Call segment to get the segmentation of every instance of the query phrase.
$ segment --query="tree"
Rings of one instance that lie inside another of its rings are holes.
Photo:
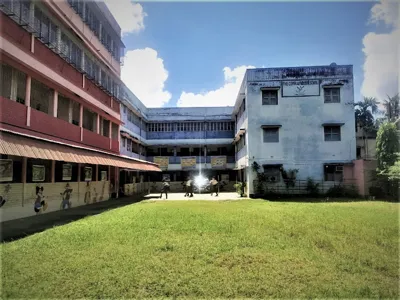
[[[386,175],[389,177],[389,180],[400,180],[400,153],[397,153],[397,159],[394,165],[390,166]]]
[[[383,175],[388,173],[389,168],[397,162],[398,158],[397,154],[400,150],[399,138],[398,136],[397,129],[395,124],[390,122],[384,122],[380,127],[378,131],[377,137],[376,150],[377,162],[378,172]]]
[[[364,97],[364,101],[359,101],[354,104],[355,108],[356,129],[361,128],[363,136],[364,144],[364,148],[367,156],[368,152],[366,140],[366,134],[369,133],[376,132],[376,126],[374,122],[374,114],[377,114],[379,112],[378,105],[379,104],[375,98],[371,97]]]
[[[399,94],[396,95],[392,97],[388,96],[387,95],[388,98],[382,103],[384,107],[384,111],[385,119],[390,122],[393,122],[400,118],[400,99]]]

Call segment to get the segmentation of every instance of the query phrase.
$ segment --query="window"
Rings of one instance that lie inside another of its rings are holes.
[[[279,142],[279,128],[277,127],[275,128],[263,128],[263,139],[264,143],[275,143]]]
[[[280,180],[281,175],[280,170],[280,166],[272,165],[264,165],[263,167],[265,176],[266,176],[268,182],[279,182]]]
[[[341,139],[341,137],[340,126],[326,126],[325,125],[324,130],[325,141],[340,141]]]
[[[337,182],[343,181],[343,165],[325,165],[324,169],[324,173],[325,181],[339,181]]]
[[[356,156],[357,158],[361,158],[361,147],[357,147],[356,152]]]
[[[327,103],[340,103],[340,88],[336,87],[334,88],[324,88],[324,102]]]
[[[127,139],[127,151],[132,151],[132,143],[131,139]]]
[[[127,110],[126,106],[123,105],[123,112],[126,113],[126,108]]]
[[[278,105],[278,91],[276,90],[262,90],[262,105]]]

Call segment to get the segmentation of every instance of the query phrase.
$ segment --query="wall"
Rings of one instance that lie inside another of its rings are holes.
[[[356,183],[357,184],[360,195],[365,196],[369,195],[369,188],[373,185],[372,181],[373,177],[372,176],[372,172],[376,169],[377,165],[377,161],[375,160],[369,160],[359,159],[354,161],[354,175]]]
[[[1,213],[1,222],[9,220],[27,217],[36,215],[34,209],[34,205],[36,198],[36,183],[15,183],[7,184],[0,184],[0,194],[2,197],[6,197],[7,201],[0,209]],[[109,181],[100,181],[96,182],[91,182],[88,189],[85,182],[68,182],[72,191],[70,198],[72,207],[75,207],[102,201],[105,201],[110,199],[109,187],[110,183]],[[44,188],[43,193],[44,199],[48,204],[46,211],[38,212],[41,214],[59,210],[61,209],[62,197],[60,194],[64,192],[66,188],[66,182],[59,182],[57,183],[40,183],[39,186]],[[8,184],[10,189],[7,194],[6,190]]]
[[[150,121],[179,121],[196,120],[200,121],[211,120],[233,120],[232,115],[233,107],[167,107],[163,108],[147,108],[147,119]]]
[[[354,100],[353,93],[353,82],[352,75],[345,72],[340,78],[344,83],[340,90],[341,103],[324,103],[322,82],[331,79],[330,77],[318,77],[315,72],[302,73],[305,79],[318,78],[320,85],[320,96],[294,97],[282,97],[281,87],[278,92],[278,105],[262,105],[262,98],[261,87],[281,86],[281,79],[291,79],[281,69],[247,70],[249,77],[255,81],[247,83],[247,103],[252,103],[246,108],[249,115],[247,140],[249,160],[249,166],[255,161],[261,165],[266,164],[283,164],[284,168],[289,169],[293,168],[300,169],[296,179],[305,180],[309,176],[317,180],[323,179],[323,163],[336,162],[350,162],[356,158],[355,124],[353,104]],[[324,123],[345,123],[341,128],[341,141],[333,142],[324,142]],[[264,143],[261,125],[281,125],[278,143]],[[248,172],[248,179],[251,183],[255,178],[254,172]],[[262,80],[265,78],[278,78],[278,80]],[[299,81],[296,72],[292,77]]]

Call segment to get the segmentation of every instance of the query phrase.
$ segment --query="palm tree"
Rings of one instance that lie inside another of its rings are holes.
[[[374,114],[379,113],[378,104],[377,100],[373,97],[364,97],[364,101],[359,101],[354,104],[355,108],[356,130],[359,128],[362,129],[364,144],[364,148],[367,157],[368,155],[368,149],[366,141],[366,133],[376,132],[376,127],[374,121]]]
[[[386,118],[389,122],[393,122],[397,120],[400,116],[400,99],[399,94],[396,95],[392,97],[388,96],[387,95],[388,98],[382,103],[385,109],[384,113]]]

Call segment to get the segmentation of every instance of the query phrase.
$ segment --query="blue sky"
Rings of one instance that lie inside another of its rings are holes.
[[[142,23],[142,28],[124,34],[123,39],[126,46],[126,56],[122,74],[123,79],[136,95],[148,106],[183,106],[230,105],[235,102],[231,95],[240,83],[246,66],[263,67],[273,67],[315,65],[325,65],[334,62],[338,64],[350,64],[354,65],[355,93],[355,101],[361,100],[361,90],[364,78],[364,65],[366,61],[363,49],[366,35],[372,32],[376,35],[391,33],[394,27],[368,23],[375,2],[320,2],[298,3],[294,2],[280,3],[275,2],[255,3],[223,3],[141,2]],[[115,15],[118,10],[109,8]],[[117,22],[121,19],[117,13]],[[120,23],[123,30],[125,25]]]

